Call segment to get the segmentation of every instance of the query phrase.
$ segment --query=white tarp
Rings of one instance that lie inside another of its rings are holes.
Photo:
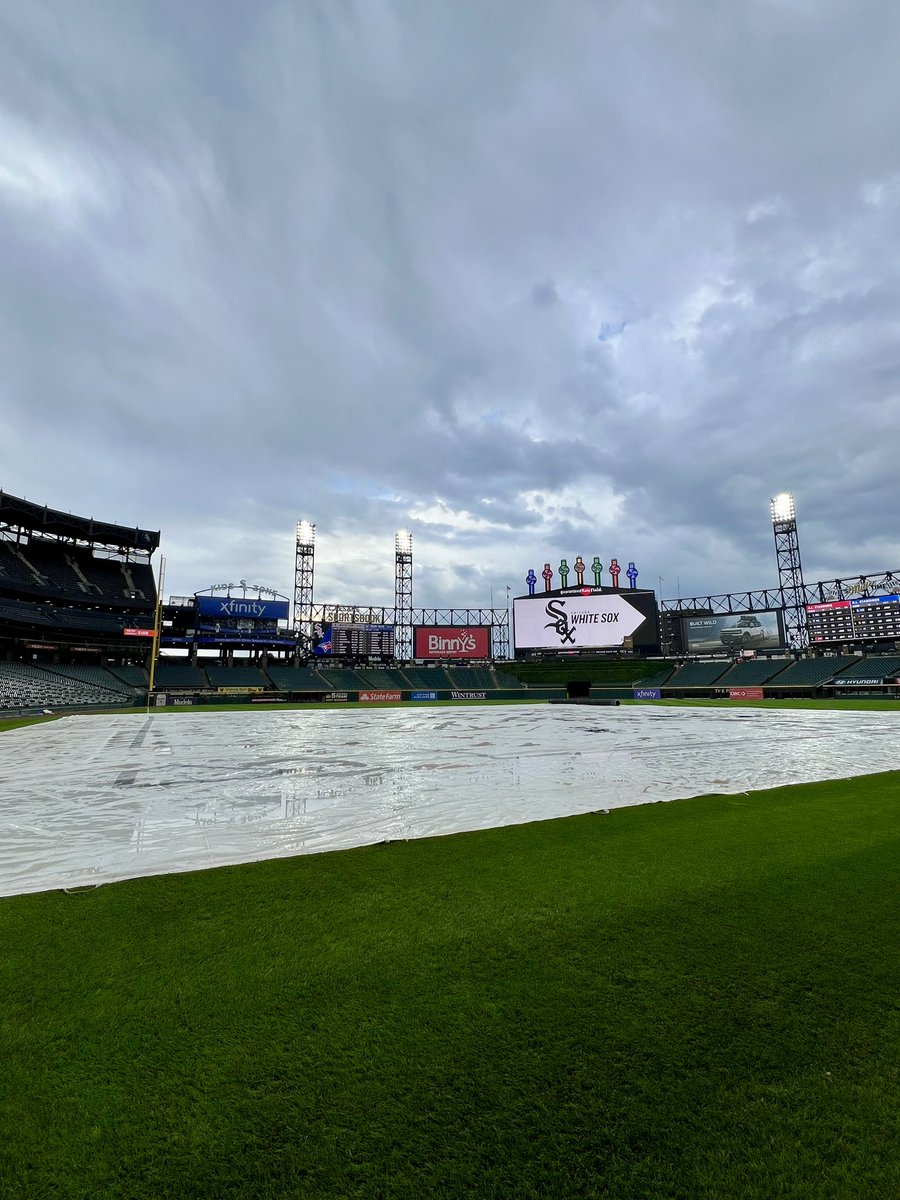
[[[827,711],[523,705],[487,707],[309,710],[222,714],[190,713],[72,717],[0,734],[0,895],[44,890],[504,825],[708,793],[733,793],[790,783],[860,775],[896,767],[900,714]]]

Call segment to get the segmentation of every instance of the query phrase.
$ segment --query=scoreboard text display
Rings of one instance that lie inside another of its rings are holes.
[[[491,626],[415,626],[414,631],[414,645],[413,658],[418,659],[489,659],[491,651]]]
[[[658,644],[656,599],[651,591],[604,592],[600,589],[583,588],[516,598],[513,603],[515,650],[540,650],[572,652],[584,649],[600,649],[620,647],[630,638],[630,645],[651,648]]]
[[[900,595],[887,595],[876,597],[865,597],[806,605],[807,625],[811,643],[900,640]]]
[[[334,623],[314,626],[314,653],[319,656],[329,656],[344,658],[394,657],[394,625]]]

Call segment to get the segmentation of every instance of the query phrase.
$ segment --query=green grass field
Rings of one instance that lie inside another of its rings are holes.
[[[900,1196],[900,959],[898,943],[900,773],[853,780],[647,806],[487,832],[121,883],[75,894],[49,893],[0,900],[0,1197],[132,1200],[317,1197],[664,1198],[702,1200]]]

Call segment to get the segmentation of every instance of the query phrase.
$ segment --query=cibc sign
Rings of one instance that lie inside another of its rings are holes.
[[[490,657],[491,631],[490,626],[417,626],[414,630],[414,650],[413,657],[417,659],[486,659]]]

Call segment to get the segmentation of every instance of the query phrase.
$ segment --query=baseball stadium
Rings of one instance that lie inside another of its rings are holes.
[[[0,1196],[143,1197],[861,1197],[897,1195],[900,986],[897,953],[900,684],[900,569],[805,581],[793,496],[772,500],[773,578],[747,591],[666,598],[641,585],[638,564],[585,548],[522,566],[522,584],[503,606],[415,608],[413,534],[398,531],[384,567],[394,575],[393,607],[318,598],[315,524],[297,521],[292,591],[244,580],[166,597],[160,531],[75,516],[0,492],[0,990],[5,1069],[0,1101],[11,1135],[0,1153]]]

